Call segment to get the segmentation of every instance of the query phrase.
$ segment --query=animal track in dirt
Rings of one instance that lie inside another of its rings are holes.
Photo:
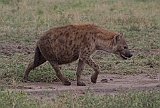
[[[39,82],[34,82],[22,83],[20,87],[13,90],[19,91],[23,91],[28,93],[31,97],[33,96],[38,98],[47,97],[47,98],[52,97],[59,93],[63,93],[67,92],[74,93],[79,94],[77,95],[85,94],[88,90],[96,94],[115,94],[121,92],[119,91],[136,90],[150,90],[154,89],[156,90],[160,90],[160,86],[159,88],[160,82],[160,73],[155,73],[157,74],[140,74],[128,75],[110,74],[100,74],[98,78],[98,80],[96,84],[91,83],[90,80],[90,76],[83,76],[83,80],[86,84],[88,86],[78,86],[76,85],[76,81],[72,81],[72,85],[70,86],[65,86],[60,82],[49,83]]]

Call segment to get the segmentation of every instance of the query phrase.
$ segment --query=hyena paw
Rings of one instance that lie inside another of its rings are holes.
[[[66,81],[63,82],[64,85],[69,86],[71,85],[71,82],[70,82],[66,80]]]
[[[77,86],[85,86],[87,85],[83,82],[77,82]]]
[[[22,82],[28,82],[28,80],[29,82],[28,77],[24,76],[22,80]]]
[[[91,77],[91,81],[92,83],[96,83],[97,79],[97,76],[93,75]]]

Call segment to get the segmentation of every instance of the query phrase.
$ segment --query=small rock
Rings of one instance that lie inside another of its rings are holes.
[[[23,47],[19,46],[16,48],[20,49]]]
[[[116,65],[120,63],[121,62],[117,62],[115,63]]]
[[[108,79],[102,79],[101,82],[104,83],[108,83]]]
[[[32,53],[28,51],[27,54],[31,54]]]
[[[150,68],[153,68],[153,65],[150,65]]]
[[[111,81],[113,81],[112,77],[110,80]]]

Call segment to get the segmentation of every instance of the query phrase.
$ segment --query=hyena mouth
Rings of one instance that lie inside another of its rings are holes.
[[[127,58],[124,54],[120,54],[120,55],[123,59],[127,59]]]

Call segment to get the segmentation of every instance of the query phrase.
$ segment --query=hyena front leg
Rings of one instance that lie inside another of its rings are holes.
[[[99,72],[100,74],[99,66],[96,64],[94,62],[91,58],[86,58],[85,61],[89,66],[93,68],[95,72],[91,77],[91,81],[92,83],[96,83],[98,76]]]
[[[91,77],[91,81],[92,83],[96,83],[98,76],[99,72],[100,74],[99,66],[96,64],[94,62],[89,56],[81,56],[81,60],[82,60],[92,68],[93,68],[95,72]]]
[[[86,86],[86,84],[84,82],[80,81],[81,74],[84,68],[85,63],[80,59],[79,59],[77,71],[76,73],[77,77],[77,86]]]

